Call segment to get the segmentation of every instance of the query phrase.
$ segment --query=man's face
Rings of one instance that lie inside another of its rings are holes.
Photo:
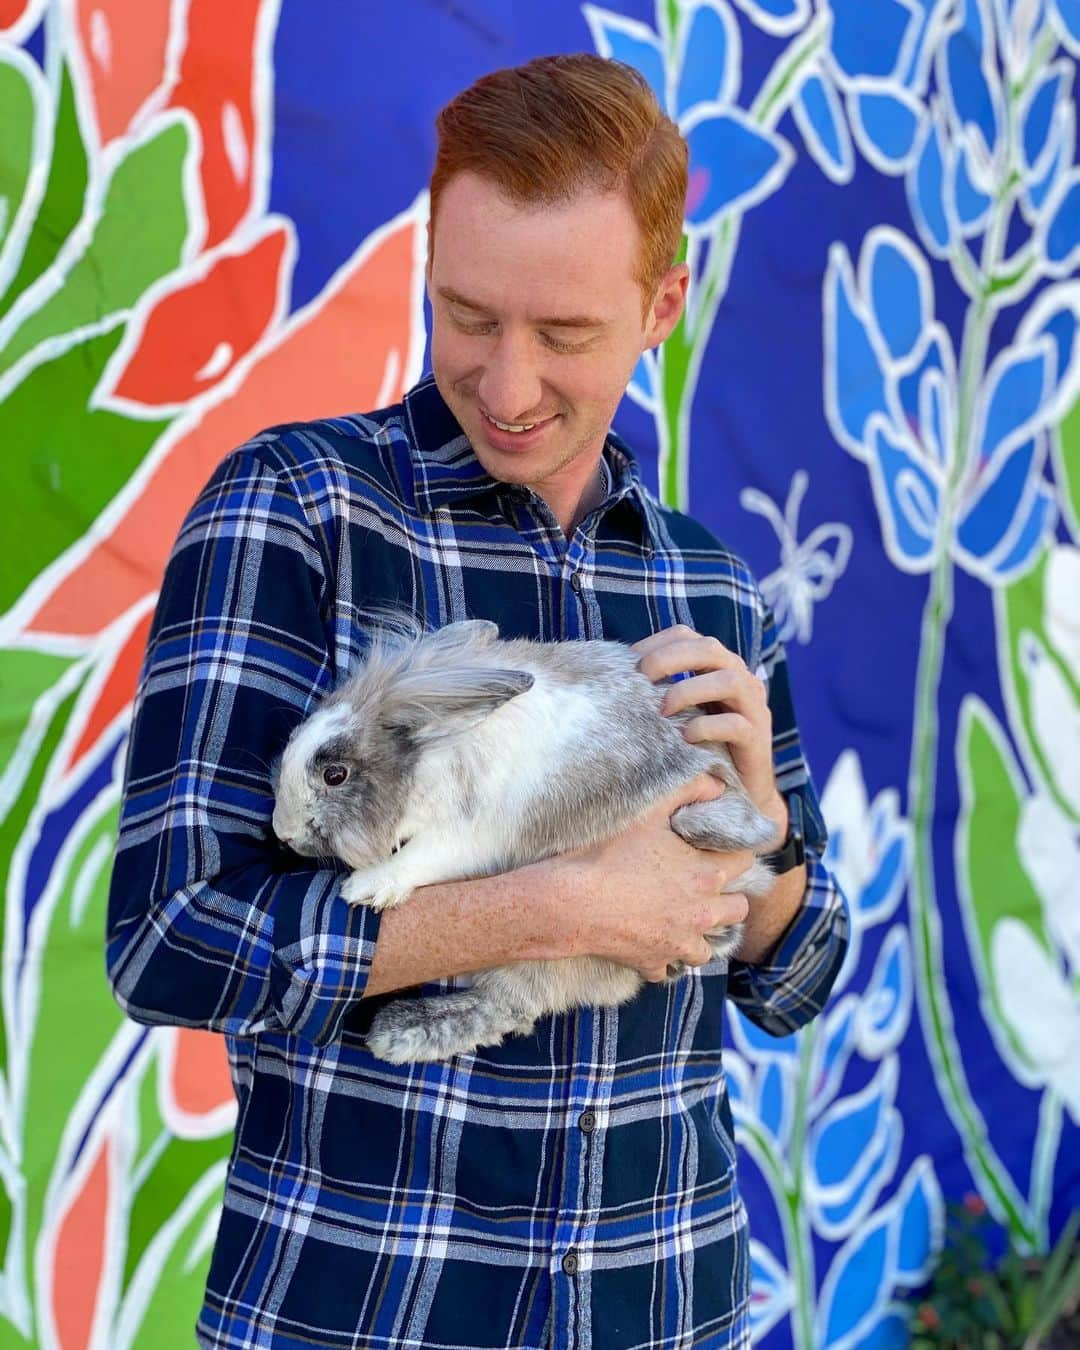
[[[485,469],[499,480],[531,486],[550,500],[586,490],[617,406],[643,349],[661,341],[677,321],[685,291],[685,269],[673,268],[644,320],[642,292],[633,275],[641,236],[624,194],[583,193],[568,204],[521,207],[510,202],[486,179],[464,172],[448,182],[439,204],[428,284],[433,313],[432,364],[437,385]]]

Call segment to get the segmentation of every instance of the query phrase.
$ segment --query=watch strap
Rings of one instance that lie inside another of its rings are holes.
[[[773,875],[781,875],[805,863],[805,854],[802,798],[796,793],[784,794],[788,806],[789,820],[787,837],[780,849],[762,856],[762,861],[768,865]]]

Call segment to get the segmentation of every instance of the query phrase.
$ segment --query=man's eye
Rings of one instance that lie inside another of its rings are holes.
[[[453,321],[456,327],[467,334],[484,335],[493,331],[496,325],[489,321],[469,321],[453,315]]]
[[[326,767],[323,772],[323,779],[327,786],[334,787],[340,786],[347,780],[349,773],[347,766],[339,764],[334,764]]]
[[[551,349],[558,352],[567,353],[578,351],[583,349],[581,344],[567,343],[560,340],[549,335],[545,334],[543,339]]]

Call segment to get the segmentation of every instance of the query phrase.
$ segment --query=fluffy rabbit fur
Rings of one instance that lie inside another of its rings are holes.
[[[751,803],[724,748],[692,746],[679,731],[693,711],[666,717],[659,710],[665,690],[637,671],[638,656],[626,645],[605,640],[550,643],[500,639],[494,623],[467,620],[430,633],[388,629],[378,633],[361,668],[293,732],[280,763],[272,828],[296,853],[336,857],[355,869],[342,888],[344,899],[380,909],[403,902],[417,886],[502,872],[611,837],[702,770],[722,779],[727,789],[719,799],[683,807],[672,817],[672,829],[693,845],[717,850],[762,849],[773,837],[776,827]],[[376,1014],[367,1040],[372,1053],[393,1063],[441,1059],[531,1031],[537,1017],[583,1005],[617,1005],[633,997],[644,983],[636,971],[602,958],[521,962],[477,974],[471,988],[431,998],[394,1001]],[[767,867],[759,861],[730,887],[752,896],[771,885]],[[709,937],[717,957],[730,957],[742,934],[736,925]]]

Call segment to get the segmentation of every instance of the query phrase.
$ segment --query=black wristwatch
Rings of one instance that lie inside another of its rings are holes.
[[[781,875],[803,864],[805,857],[802,800],[797,793],[785,794],[789,815],[789,825],[786,840],[779,850],[762,856],[761,860],[769,866],[773,875]]]

